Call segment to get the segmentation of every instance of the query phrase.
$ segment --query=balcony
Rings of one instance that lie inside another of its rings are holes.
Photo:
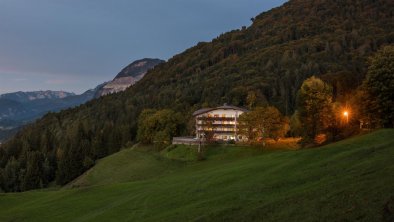
[[[235,121],[236,118],[234,117],[197,117],[197,120],[206,121]]]
[[[206,126],[221,127],[225,127],[234,128],[235,124],[236,123],[209,123],[211,124],[205,123],[197,123],[197,126],[201,126],[202,127]]]
[[[219,133],[227,134],[231,134],[229,133],[234,134],[232,133],[238,132],[238,130],[236,131],[234,129],[230,130],[217,129],[209,130],[198,129],[197,131],[200,133],[206,131],[213,131],[215,133],[221,134]]]

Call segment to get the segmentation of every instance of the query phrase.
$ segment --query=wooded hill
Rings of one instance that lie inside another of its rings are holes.
[[[394,2],[389,0],[292,0],[282,6],[261,14],[254,18],[251,26],[226,33],[208,43],[200,43],[151,70],[141,81],[124,92],[103,97],[76,108],[57,113],[51,113],[25,129],[0,149],[0,165],[2,177],[2,189],[6,191],[16,191],[44,187],[55,178],[58,184],[64,184],[78,176],[94,164],[95,160],[117,151],[123,146],[135,142],[138,117],[142,110],[149,108],[159,109],[168,108],[182,113],[185,125],[184,129],[179,129],[179,133],[188,134],[187,127],[192,112],[201,107],[219,105],[226,102],[238,106],[247,106],[247,95],[254,95],[260,105],[266,104],[275,105],[284,115],[290,115],[294,112],[296,93],[305,79],[313,75],[318,76],[333,86],[336,100],[341,100],[361,83],[366,73],[367,58],[382,46],[394,43]]]

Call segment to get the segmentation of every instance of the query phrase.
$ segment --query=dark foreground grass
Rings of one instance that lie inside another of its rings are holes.
[[[146,168],[138,166],[140,170],[150,169],[152,173],[148,177],[139,176],[129,178],[132,182],[110,184],[52,191],[37,191],[15,194],[0,194],[0,221],[389,221],[393,220],[394,176],[394,130],[382,130],[363,136],[350,139],[321,148],[295,151],[260,152],[255,155],[241,155],[243,151],[236,147],[228,147],[230,150],[223,151],[225,158],[221,157],[220,149],[211,151],[206,161],[175,165],[159,158],[152,157],[149,153],[141,154],[151,166]],[[100,184],[100,175],[94,179],[87,179],[88,182]],[[157,165],[164,170],[155,175]],[[108,167],[113,167],[109,160]],[[134,170],[136,166],[128,168]]]

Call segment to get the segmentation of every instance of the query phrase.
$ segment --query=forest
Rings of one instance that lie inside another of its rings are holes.
[[[362,84],[368,72],[368,59],[383,47],[394,43],[394,2],[389,0],[291,0],[282,6],[263,13],[252,19],[254,23],[249,27],[245,27],[222,34],[210,42],[202,42],[149,71],[142,80],[124,92],[102,97],[75,108],[48,114],[22,130],[0,148],[0,188],[6,192],[15,192],[47,187],[53,181],[60,185],[68,183],[94,165],[95,161],[140,141],[150,139],[142,135],[143,128],[139,125],[140,114],[163,110],[167,110],[158,114],[171,118],[178,124],[171,133],[155,135],[160,138],[174,134],[189,135],[193,133],[192,113],[199,108],[217,106],[224,103],[244,107],[249,106],[248,97],[254,97],[254,106],[259,107],[271,106],[276,108],[282,115],[290,119],[297,109],[297,94],[306,79],[315,76],[332,87],[332,102],[344,104],[352,98],[362,85],[372,86],[373,81]]]

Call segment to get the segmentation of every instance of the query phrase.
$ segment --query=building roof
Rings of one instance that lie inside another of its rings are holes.
[[[215,109],[211,108],[202,108],[204,109],[200,109],[194,112],[193,115],[194,116],[209,112]]]
[[[243,108],[238,107],[225,104],[222,106],[221,106],[214,108],[206,108],[200,109],[194,112],[193,115],[194,116],[200,115],[205,113],[209,113],[208,112],[220,109],[229,110],[229,109],[232,110],[237,110],[245,112],[248,112],[248,110]]]

